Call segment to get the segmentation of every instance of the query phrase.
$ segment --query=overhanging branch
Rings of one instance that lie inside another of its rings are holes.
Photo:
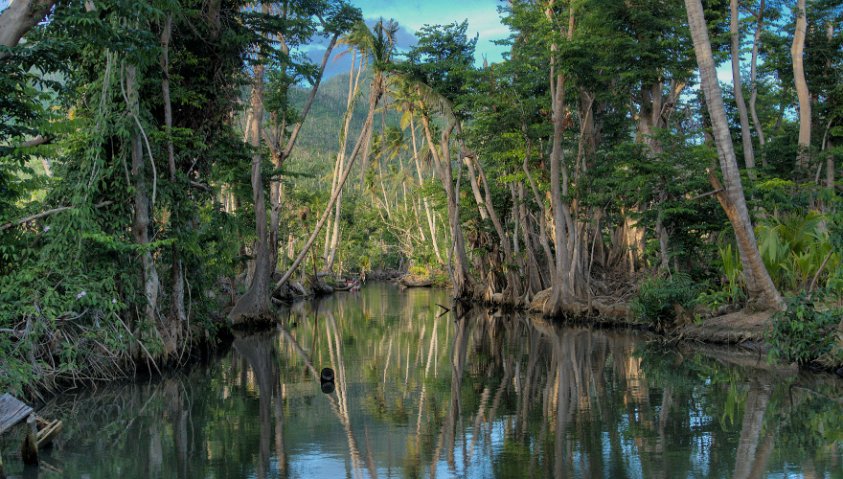
[[[73,206],[62,206],[31,215],[17,220],[0,225],[0,232],[13,227],[48,216],[74,208]],[[94,205],[94,208],[98,208],[112,204],[112,201],[104,201]]]

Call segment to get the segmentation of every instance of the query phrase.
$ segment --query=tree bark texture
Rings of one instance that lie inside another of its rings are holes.
[[[805,0],[798,0],[794,37],[791,49],[794,79],[799,105],[799,135],[798,139],[799,151],[797,157],[797,166],[804,169],[808,167],[808,159],[811,142],[811,99],[805,76],[804,63],[803,58],[807,26]]]
[[[12,2],[7,8],[0,13],[0,45],[11,48],[17,46],[23,36],[45,18],[55,4],[55,0],[17,0]],[[4,58],[8,54],[4,53],[0,53],[0,59]]]
[[[710,179],[716,190],[720,190],[716,196],[727,215],[734,229],[742,262],[749,300],[762,308],[779,309],[783,306],[783,301],[772,281],[760,255],[748,211],[726,117],[720,87],[718,82],[704,14],[700,0],[685,0],[689,24],[700,74],[701,85],[710,117],[721,170],[725,185],[720,185],[714,174],[710,172]]]
[[[259,63],[254,68],[248,136],[249,143],[253,149],[251,164],[251,183],[255,210],[256,232],[257,237],[254,250],[255,258],[255,270],[252,276],[249,288],[245,294],[240,297],[230,313],[229,317],[235,325],[244,323],[250,320],[271,319],[270,282],[271,270],[265,199],[261,169],[262,156],[259,150],[264,110],[263,106],[264,72],[264,66]]]

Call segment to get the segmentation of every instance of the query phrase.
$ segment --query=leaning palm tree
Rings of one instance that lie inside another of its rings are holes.
[[[275,285],[275,291],[285,284],[304,259],[324,224],[328,218],[347,179],[356,159],[363,152],[364,159],[372,136],[372,129],[375,111],[385,91],[385,73],[392,60],[395,44],[395,35],[398,29],[398,24],[393,20],[386,21],[382,19],[375,24],[371,32],[365,24],[359,22],[350,35],[353,43],[361,54],[368,56],[374,72],[371,83],[367,117],[356,141],[354,148],[330,198],[326,207],[305,244],[289,268],[278,281]]]
[[[717,192],[716,197],[729,218],[734,230],[740,254],[749,299],[759,307],[769,309],[779,309],[783,307],[783,301],[772,280],[762,260],[759,250],[747,207],[736,158],[723,104],[722,95],[718,81],[701,0],[685,0],[689,24],[700,74],[701,87],[703,91],[711,120],[724,186],[713,173],[709,172],[710,181]]]
[[[342,55],[351,53],[352,57],[349,73],[346,109],[341,128],[339,142],[339,147],[332,175],[331,195],[338,191],[338,180],[345,166],[348,138],[351,122],[357,101],[361,95],[360,84],[361,73],[366,69],[366,55],[357,55],[356,38],[359,28],[355,28],[352,32],[340,39],[338,43],[349,46]],[[336,257],[336,253],[340,238],[340,222],[342,203],[342,192],[340,191],[335,204],[333,220],[329,215],[328,225],[326,231],[324,256],[325,260],[324,271],[331,271]]]

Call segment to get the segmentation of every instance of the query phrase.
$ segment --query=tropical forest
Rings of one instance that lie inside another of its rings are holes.
[[[843,166],[843,6],[836,0],[431,0],[0,0],[0,477],[166,478],[417,477],[691,478],[843,478]]]

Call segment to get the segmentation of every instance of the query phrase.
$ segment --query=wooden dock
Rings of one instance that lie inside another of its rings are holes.
[[[0,398],[0,434],[4,433],[25,420],[27,424],[27,433],[22,446],[21,452],[24,463],[31,465],[38,465],[38,450],[49,445],[62,428],[62,424],[60,420],[49,421],[36,415],[31,407],[9,394],[3,394]],[[0,453],[0,479],[5,478],[2,457]]]
[[[0,434],[2,434],[27,418],[33,411],[31,407],[9,394],[3,394],[0,398]]]

